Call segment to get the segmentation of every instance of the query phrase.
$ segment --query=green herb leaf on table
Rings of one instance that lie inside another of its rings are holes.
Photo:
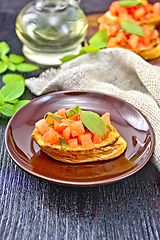
[[[93,133],[99,136],[101,136],[105,137],[106,131],[106,127],[104,122],[97,113],[96,113],[89,111],[82,111],[80,117],[81,120],[84,125]]]
[[[4,42],[0,42],[0,51],[1,55],[5,55],[10,51],[10,47],[9,46],[6,42],[2,41]]]
[[[119,2],[118,0],[118,5],[125,7],[133,7],[141,4],[143,2],[140,0],[120,0]]]
[[[10,62],[8,64],[8,70],[13,71],[13,72],[16,71],[16,67],[14,63]]]
[[[19,72],[30,72],[35,71],[39,69],[39,67],[35,65],[27,63],[21,63],[17,65],[16,66],[16,70]]]
[[[14,116],[13,115],[16,111],[13,105],[8,103],[4,103],[2,107],[1,108],[1,112],[0,110],[1,114],[2,114],[8,117]]]
[[[60,137],[59,140],[61,145],[61,149],[65,149],[67,146],[67,145],[66,141],[64,137]]]
[[[95,34],[89,39],[89,43],[91,46],[95,46],[101,49],[101,48],[105,48],[107,44],[108,40],[108,35],[106,29],[105,29],[101,31],[99,31]]]
[[[95,46],[85,46],[84,48],[83,46],[77,55],[70,54],[72,55],[67,55],[60,59],[62,63],[69,61],[78,57],[79,56],[80,56],[86,53],[91,53],[99,51],[100,49]]]
[[[22,56],[21,56],[14,54],[10,54],[9,56],[9,60],[13,63],[17,64],[21,63],[25,61],[25,58]]]
[[[23,81],[19,82],[15,82],[8,84],[4,85],[0,90],[0,92],[4,99],[4,102],[7,102],[15,99],[20,97],[24,92],[25,86]]]
[[[25,80],[23,76],[19,74],[7,74],[3,76],[2,80],[4,83],[5,84],[11,83],[14,82],[18,82],[22,81],[25,82]]]
[[[145,37],[143,28],[139,25],[131,21],[127,20],[122,20],[120,24],[122,28],[122,29],[131,34],[139,35],[140,36]]]
[[[1,74],[8,70],[7,69],[14,72],[14,71],[25,72],[30,72],[35,71],[39,69],[39,67],[33,64],[25,63],[24,64],[25,58],[22,56],[21,56],[14,54],[10,54],[9,56],[5,55],[10,51],[10,48],[6,42],[0,42],[0,60],[1,58],[0,65],[0,74]]]
[[[6,71],[8,67],[9,66],[1,61],[0,62],[0,74],[4,73]]]

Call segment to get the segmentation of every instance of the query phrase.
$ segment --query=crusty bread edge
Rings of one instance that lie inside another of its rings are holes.
[[[125,140],[120,136],[116,129],[112,126],[112,130],[110,133],[109,137],[105,140],[104,140],[99,144],[95,144],[95,146],[91,148],[87,148],[85,149],[81,147],[71,149],[67,145],[67,149],[61,149],[61,146],[56,145],[52,145],[48,143],[44,142],[41,135],[36,128],[34,130],[32,134],[32,136],[35,141],[39,146],[41,150],[49,156],[56,160],[67,163],[78,164],[78,163],[95,162],[113,159],[121,155],[125,150],[127,146],[127,144]]]

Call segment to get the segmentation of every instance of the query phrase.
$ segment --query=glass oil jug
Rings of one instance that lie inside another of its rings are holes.
[[[21,10],[17,17],[16,22],[16,31],[17,35],[23,44],[22,50],[25,56],[30,60],[37,63],[45,65],[57,65],[62,64],[60,60],[63,56],[73,54],[78,54],[78,53],[85,38],[87,33],[88,25],[87,19],[83,11],[79,6],[79,2],[75,0],[37,0],[28,4]]]

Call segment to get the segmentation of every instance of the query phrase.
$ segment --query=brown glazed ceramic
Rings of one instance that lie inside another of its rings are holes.
[[[33,100],[20,109],[10,120],[7,126],[5,136],[5,141],[7,149],[11,157],[15,162],[19,166],[26,171],[34,175],[53,182],[61,184],[83,186],[89,186],[112,183],[121,180],[139,171],[147,162],[150,158],[153,152],[155,143],[154,134],[151,126],[146,117],[131,105],[119,98],[98,92],[90,91],[64,91],[48,94]],[[77,105],[79,105],[81,109],[93,111],[101,115],[106,112],[110,112],[112,124],[116,127],[120,134],[127,142],[127,149],[122,155],[117,158],[112,160],[95,163],[76,164],[76,165],[59,162],[52,159],[43,153],[32,139],[31,134],[34,128],[35,122],[42,118],[46,112],[54,112],[63,107],[67,109]]]

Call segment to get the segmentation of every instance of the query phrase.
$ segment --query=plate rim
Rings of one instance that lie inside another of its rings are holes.
[[[109,184],[117,182],[129,177],[136,173],[144,167],[150,159],[154,151],[155,145],[155,134],[153,130],[153,128],[151,124],[145,115],[138,109],[130,103],[123,99],[114,95],[98,91],[86,90],[70,90],[72,91],[66,90],[68,91],[59,91],[46,94],[36,97],[17,111],[10,119],[6,127],[5,134],[5,145],[9,154],[11,158],[21,169],[30,174],[41,179],[49,181],[53,183],[63,185],[83,187],[88,186],[97,186]],[[44,176],[44,175],[35,172],[29,169],[27,169],[19,163],[19,161],[15,158],[11,152],[8,144],[7,137],[8,131],[12,121],[17,114],[24,108],[26,107],[26,105],[32,104],[32,102],[36,101],[50,95],[65,94],[66,93],[70,93],[68,94],[77,93],[81,94],[84,93],[88,93],[104,95],[108,97],[114,98],[127,104],[139,112],[139,114],[143,116],[143,117],[150,127],[153,136],[152,141],[152,146],[149,154],[144,162],[136,167],[131,169],[131,170],[124,173],[118,176],[104,180],[105,179],[101,180],[86,182],[82,182],[66,180],[58,180],[54,178]]]

